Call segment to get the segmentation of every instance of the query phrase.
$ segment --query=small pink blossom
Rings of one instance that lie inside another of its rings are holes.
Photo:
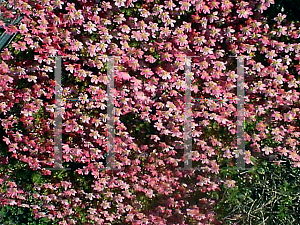
[[[273,153],[273,151],[271,147],[266,147],[262,149],[263,153],[264,151],[266,155],[270,155],[268,154]]]
[[[230,188],[231,187],[235,187],[235,185],[236,181],[232,180],[227,180],[225,183],[226,186]]]
[[[90,21],[88,21],[88,22],[85,26],[84,24],[85,31],[89,32],[90,33],[94,32],[92,31],[97,31],[96,25],[94,24]]]
[[[252,14],[251,9],[247,8],[249,9],[243,9],[237,10],[238,16],[240,18],[247,18],[250,16],[248,15],[253,15],[253,12]]]
[[[188,11],[191,5],[187,0],[182,0],[184,1],[180,1],[179,4],[181,5],[180,10],[187,11]]]

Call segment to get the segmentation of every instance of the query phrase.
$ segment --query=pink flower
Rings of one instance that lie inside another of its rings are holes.
[[[137,41],[142,41],[142,39],[141,32],[139,31],[132,31],[132,37]]]
[[[163,124],[159,122],[156,122],[154,126],[158,131],[162,130],[162,128],[164,128]]]
[[[152,37],[154,37],[155,39],[156,35],[155,37],[155,32],[159,30],[158,25],[157,23],[154,23],[150,21],[148,27],[148,29],[151,29],[152,34],[153,32]]]
[[[266,147],[262,149],[263,153],[264,151],[266,155],[269,155],[270,153],[274,153],[273,152],[272,148],[268,147]]]
[[[227,180],[225,183],[226,186],[229,187],[235,187],[235,185],[236,181],[232,180]]]
[[[28,32],[28,30],[26,24],[20,24],[19,26],[19,30],[21,34],[24,34]]]
[[[213,49],[210,48],[206,46],[200,51],[202,51],[204,55],[209,55],[207,54],[212,55],[213,53]]]
[[[139,13],[140,11],[141,16],[145,18],[149,17],[150,14],[151,16],[150,12],[145,9],[138,9]]]
[[[218,9],[219,7],[220,2],[216,1],[217,0],[213,0],[208,3],[211,8],[213,9],[214,8]]]
[[[210,9],[209,6],[205,5],[202,7],[202,12],[205,14],[209,14],[210,13]]]
[[[205,42],[206,44],[206,40],[204,36],[199,36],[201,37],[196,37],[194,38],[194,42],[195,44],[200,46],[204,44]]]
[[[32,75],[29,75],[28,77],[28,81],[31,82],[33,81],[34,83],[38,82],[36,81],[37,77]]]
[[[64,2],[60,0],[57,0],[53,2],[53,5],[59,8],[60,9],[62,9],[62,5],[66,4]]]
[[[275,53],[275,50],[272,50],[268,52],[265,57],[269,59],[272,59],[278,55]]]
[[[72,72],[70,73],[74,73],[75,68],[74,67],[72,64],[70,64],[66,66],[66,70]]]
[[[191,31],[191,26],[192,24],[191,23],[183,22],[183,24],[181,26],[184,31],[189,32]]]
[[[128,34],[129,33],[131,29],[128,27],[130,26],[128,26],[125,24],[121,26],[121,30],[123,33],[127,33]]]
[[[1,56],[3,60],[8,60],[12,58],[11,52],[6,49],[2,52]]]
[[[160,38],[162,38],[170,36],[171,32],[171,30],[167,27],[161,27],[160,30],[161,30],[160,34]]]
[[[147,78],[149,78],[153,75],[155,74],[150,70],[152,69],[149,68],[145,68],[147,69],[142,69],[141,74],[142,75],[146,77]]]
[[[182,0],[184,1],[180,1],[179,3],[181,6],[180,5],[180,10],[185,11],[189,11],[189,9],[191,5],[187,0]]]
[[[298,157],[298,155],[296,151],[290,151],[290,153],[289,158],[293,160],[297,159]]]
[[[279,13],[275,19],[274,20],[280,23],[286,18],[286,15],[282,15],[282,13]]]
[[[120,7],[124,7],[125,5],[126,0],[115,0],[115,2],[114,2],[116,6],[120,8]]]
[[[213,62],[214,64],[214,68],[215,68],[219,71],[225,70],[226,69],[225,64],[224,62],[219,61],[215,61]]]
[[[165,8],[171,10],[172,12],[175,6],[176,8],[176,6],[173,2],[172,0],[167,0],[169,1],[165,1],[164,4],[165,4]]]
[[[12,48],[13,47],[17,50],[25,51],[27,49],[26,44],[26,42],[19,41],[18,43],[13,42],[12,44]]]
[[[281,120],[282,116],[279,112],[276,112],[271,116],[274,117],[275,121],[280,120]]]
[[[106,50],[108,46],[107,44],[106,44],[102,41],[100,41],[99,46],[99,51],[104,52],[106,52]]]
[[[102,201],[104,202],[101,204],[104,210],[105,209],[112,208],[110,207],[111,203],[106,201]]]
[[[278,29],[277,34],[279,38],[281,35],[286,35],[287,33],[287,27],[283,26],[279,26],[277,27]]]
[[[161,79],[168,80],[166,79],[171,79],[171,77],[170,73],[164,70],[160,70],[159,73],[159,75],[163,78]]]
[[[97,210],[93,208],[89,208],[87,212],[90,214],[94,215],[97,214]]]
[[[250,16],[248,15],[253,15],[253,12],[252,14],[251,9],[247,8],[249,9],[243,9],[237,10],[238,16],[240,18],[247,18]]]
[[[9,138],[5,137],[3,137],[3,142],[4,140],[6,144],[9,145],[11,143]]]
[[[164,55],[163,53],[161,59],[166,61],[170,61],[169,62],[173,60],[171,59],[172,55],[168,53],[164,53]]]
[[[124,18],[124,14],[120,13],[121,14],[117,14],[114,19],[113,22],[116,22],[118,24],[123,24],[121,23],[127,19]]]
[[[110,3],[111,2],[102,2],[102,7],[104,11],[107,11],[108,9],[112,9],[112,7]]]
[[[90,32],[88,33],[93,33],[93,31],[97,31],[96,25],[94,24],[90,21],[88,21],[87,24],[84,25],[85,30],[84,28],[84,30]]]
[[[76,10],[75,5],[74,3],[67,3],[67,5],[66,10],[71,11],[75,11]]]
[[[91,130],[91,134],[90,132],[89,136],[95,138],[93,139],[98,139],[100,136],[98,132],[99,131],[96,131],[92,129]]]
[[[139,69],[139,65],[138,60],[131,58],[133,59],[130,59],[128,63],[131,68],[135,71],[137,70],[138,67]]]
[[[106,34],[105,35],[104,33],[103,38],[106,42],[106,43],[110,44],[111,42],[112,37],[113,39],[112,35]]]
[[[141,40],[144,41],[142,40],[147,41],[149,41],[149,38],[147,38],[151,35],[145,31],[142,31],[141,36]]]
[[[223,0],[221,1],[221,5],[220,5],[222,10],[226,10],[229,9],[234,6],[230,0]]]
[[[126,72],[117,72],[116,74],[118,78],[125,80],[130,80],[131,78],[131,76]]]
[[[148,62],[153,63],[157,60],[151,55],[146,55],[145,58],[146,58],[145,61]]]
[[[99,43],[95,44],[97,45],[91,45],[88,47],[88,51],[91,57],[92,57],[96,56],[98,51],[99,51]]]
[[[299,168],[300,168],[300,161],[296,162],[293,162],[294,167]]]
[[[69,48],[73,51],[78,51],[83,48],[83,44],[79,41],[77,40],[75,40],[71,42],[71,48]]]
[[[187,37],[187,35],[179,35],[176,39],[177,45],[179,43],[180,46],[184,46],[188,44]]]

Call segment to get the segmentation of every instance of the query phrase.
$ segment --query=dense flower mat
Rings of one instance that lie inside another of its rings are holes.
[[[284,158],[291,162],[291,167],[299,168],[299,85],[300,63],[299,24],[288,20],[282,12],[271,20],[262,15],[275,1],[198,0],[169,1],[149,0],[145,1],[123,0],[93,2],[85,0],[79,1],[24,1],[15,2],[14,13],[3,5],[0,12],[6,18],[14,18],[21,13],[24,17],[18,26],[0,24],[9,33],[19,32],[14,41],[1,52],[0,75],[1,156],[0,183],[1,216],[9,211],[5,211],[9,206],[14,214],[32,214],[33,218],[19,216],[21,224],[59,224],[220,224],[220,219],[215,208],[221,190],[225,187],[235,187],[233,172],[223,173],[229,168],[234,168],[239,153],[236,148],[236,103],[232,101],[213,101],[199,102],[192,107],[193,168],[198,168],[190,171],[177,170],[183,166],[183,141],[185,78],[185,56],[199,56],[192,58],[192,99],[232,99],[236,97],[237,64],[235,56],[245,56],[245,135],[246,145],[245,160],[248,167],[255,166],[255,162],[267,158],[278,164]],[[71,169],[56,171],[46,169],[54,165],[53,135],[54,131],[54,64],[56,55],[64,56],[62,74],[63,98],[96,98],[100,101],[63,101],[63,167]],[[107,101],[106,90],[107,81],[107,55],[115,55],[115,150],[119,171],[105,171]],[[8,1],[12,6],[15,1]]]

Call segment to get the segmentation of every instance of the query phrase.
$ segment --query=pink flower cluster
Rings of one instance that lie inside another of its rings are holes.
[[[193,110],[192,126],[193,150],[191,154],[196,171],[177,170],[183,163],[183,143],[185,76],[185,56],[200,56],[192,58],[192,98],[232,99],[236,97],[236,59],[228,56],[245,55],[245,120],[255,124],[254,130],[245,132],[245,140],[249,143],[245,158],[247,164],[252,164],[251,157],[274,154],[285,156],[293,161],[295,167],[300,167],[299,142],[299,86],[300,64],[299,24],[285,20],[283,13],[276,16],[274,24],[269,24],[262,14],[275,1],[271,0],[258,1],[208,0],[160,1],[148,0],[143,4],[136,0],[100,1],[99,6],[91,1],[81,0],[73,3],[57,0],[30,1],[20,0],[16,6],[25,15],[20,25],[5,26],[6,31],[12,33],[19,31],[21,37],[1,53],[0,74],[0,104],[1,124],[5,132],[3,140],[8,147],[10,157],[26,164],[30,170],[39,172],[50,182],[34,184],[34,193],[25,189],[15,181],[10,169],[0,175],[1,197],[6,204],[32,208],[37,218],[46,217],[52,220],[58,220],[60,225],[69,224],[110,224],[218,224],[213,208],[215,201],[210,193],[219,190],[221,185],[234,186],[234,180],[219,180],[218,176],[223,159],[235,162],[237,156],[235,143],[221,138],[217,130],[213,135],[207,135],[207,128],[212,128],[213,123],[226,129],[233,141],[236,133],[236,108],[233,102],[207,102]],[[63,162],[81,165],[72,172],[63,171],[66,176],[60,179],[54,177],[55,172],[45,169],[53,166],[54,96],[55,81],[53,75],[54,59],[56,55],[69,56],[64,58],[63,98],[83,98],[78,102],[63,102]],[[108,81],[106,68],[107,54],[115,56],[115,125],[115,149],[117,165],[122,171],[105,171],[103,160],[106,148],[107,99],[106,88]],[[142,123],[149,123],[156,132],[140,131],[138,136],[133,136],[134,120],[130,118],[129,125],[122,122],[124,117],[131,114],[136,115]],[[21,54],[34,55],[19,62],[15,59]],[[8,164],[11,159],[2,159],[1,164]],[[92,95],[100,101],[87,101]]]

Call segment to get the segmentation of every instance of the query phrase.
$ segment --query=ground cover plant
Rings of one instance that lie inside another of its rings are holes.
[[[0,178],[0,224],[229,224],[272,224],[277,221],[285,225],[289,222],[298,223],[299,210],[297,189],[300,185],[297,176],[299,169],[299,76],[300,72],[299,53],[299,22],[290,16],[271,8],[275,1],[205,0],[164,1],[156,0],[139,1],[134,0],[100,1],[21,0],[7,2],[15,7],[14,13],[3,3],[0,9],[4,21],[15,18],[21,13],[24,17],[19,25],[0,24],[7,33],[18,33],[13,41],[1,51],[0,72],[0,133]],[[183,151],[185,96],[185,56],[199,56],[192,59],[192,98],[228,99],[236,97],[237,64],[235,56],[244,55],[245,87],[245,137],[246,143],[245,162],[254,170],[244,171],[233,170],[239,153],[236,148],[236,103],[227,101],[210,101],[194,104],[192,113],[193,165],[195,169],[190,171],[178,170],[184,164]],[[84,99],[77,102],[63,101],[63,166],[71,170],[49,170],[54,164],[54,71],[55,57],[64,55],[62,73],[63,98],[96,98],[100,101],[90,102]],[[118,171],[108,171],[104,169],[106,165],[107,73],[107,55],[115,55],[115,148]],[[268,18],[264,13],[268,8],[277,13]]]
[[[230,175],[236,182],[236,186],[233,188],[227,188],[222,194],[222,199],[216,208],[219,212],[218,216],[227,224],[299,224],[300,218],[299,209],[299,169],[293,168],[290,164],[290,160],[283,157],[280,165],[265,159],[260,159],[253,171],[249,171],[242,173],[243,174],[230,171],[226,171],[226,175]]]

